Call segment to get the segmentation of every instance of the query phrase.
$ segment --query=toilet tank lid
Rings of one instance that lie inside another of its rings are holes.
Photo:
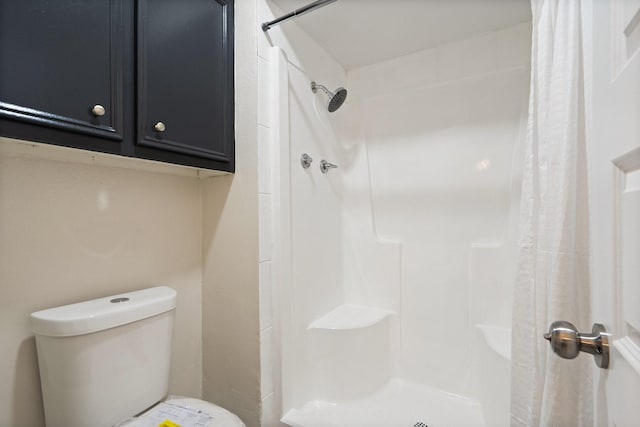
[[[141,290],[58,307],[31,313],[31,329],[37,335],[60,337],[66,337],[87,334],[127,324],[163,313],[175,309],[178,292],[168,286],[160,286]]]

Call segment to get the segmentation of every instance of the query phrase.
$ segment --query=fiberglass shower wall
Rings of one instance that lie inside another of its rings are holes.
[[[508,333],[501,334],[489,351],[504,359],[501,372],[491,372],[494,381],[485,381],[473,368],[480,358],[478,324],[506,332],[510,327],[512,258],[517,215],[519,175],[514,159],[524,134],[528,91],[530,24],[524,24],[347,72],[293,23],[258,40],[269,59],[270,90],[274,92],[272,125],[275,159],[274,180],[274,289],[281,344],[274,354],[282,369],[281,391],[283,414],[316,400],[337,402],[366,397],[394,376],[480,399],[482,404],[508,412]],[[326,112],[324,94],[310,92],[312,79],[332,90],[343,85],[350,91],[346,102],[335,114]],[[318,165],[323,158],[340,166],[322,175]],[[304,152],[315,159],[308,170],[301,167],[299,158]],[[483,402],[483,397],[506,396],[506,402]],[[264,21],[279,12],[259,16]]]
[[[512,280],[515,263],[514,254],[519,198],[519,177],[518,146],[524,141],[529,83],[530,23],[485,34],[349,72],[352,101],[361,104],[371,180],[372,205],[378,236],[402,241],[401,332],[401,376],[455,393],[474,394],[470,358],[476,325],[493,325],[509,329],[511,321]],[[506,331],[500,338],[502,351],[509,348]]]

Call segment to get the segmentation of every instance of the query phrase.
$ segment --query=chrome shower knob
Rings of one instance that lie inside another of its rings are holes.
[[[98,117],[103,116],[106,114],[106,110],[104,106],[97,104],[92,107],[94,108],[90,109],[94,116]]]
[[[300,160],[301,165],[303,168],[304,169],[308,169],[313,161],[313,159],[307,154],[305,153],[301,155]]]
[[[322,172],[322,173],[326,174],[330,169],[334,168],[338,168],[338,166],[327,161],[323,159],[320,163],[320,168]]]
[[[154,125],[154,129],[158,132],[164,132],[166,129],[166,127],[164,123],[160,121]]]

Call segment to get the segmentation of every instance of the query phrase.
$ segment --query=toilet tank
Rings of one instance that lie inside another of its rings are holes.
[[[161,286],[40,311],[31,314],[31,328],[35,335],[46,423],[47,427],[109,427],[148,408],[166,396],[168,390],[174,310],[176,305],[176,291],[166,286]]]

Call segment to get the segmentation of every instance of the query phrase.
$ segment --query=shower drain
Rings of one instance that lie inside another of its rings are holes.
[[[425,423],[421,422],[416,422],[413,427],[427,427],[429,426]]]

